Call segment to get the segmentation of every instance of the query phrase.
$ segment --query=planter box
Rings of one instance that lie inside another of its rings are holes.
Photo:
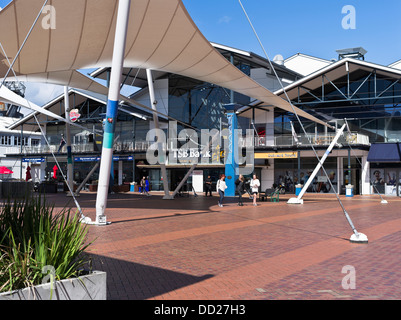
[[[55,183],[40,183],[38,189],[39,192],[42,193],[47,193],[45,194],[52,193],[57,193],[57,184]]]
[[[33,191],[33,183],[31,182],[17,181],[4,181],[0,182],[0,195],[4,198],[10,197],[13,198],[18,198],[26,196],[27,194],[31,194]]]
[[[106,272],[94,271],[93,273],[75,278],[57,281],[55,283],[52,294],[52,300],[106,300],[107,296],[106,289],[107,288],[106,281]],[[27,288],[10,292],[0,293],[0,300],[50,300],[51,292],[51,286],[49,282],[48,284],[39,285],[32,288]]]

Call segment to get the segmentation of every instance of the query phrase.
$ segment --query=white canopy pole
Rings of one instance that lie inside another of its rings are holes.
[[[105,211],[107,205],[108,191],[110,179],[110,172],[112,163],[115,126],[117,119],[121,81],[124,59],[127,31],[131,0],[119,0],[118,12],[116,25],[112,64],[110,83],[107,107],[105,123],[99,178],[96,206],[96,224],[101,225],[107,224],[106,220]]]
[[[346,124],[344,124],[340,130],[337,133],[335,137],[332,141],[330,145],[325,153],[318,163],[318,164],[313,172],[307,181],[297,198],[291,198],[288,200],[288,204],[303,204],[303,200],[302,198],[309,186],[312,182],[316,175],[323,165],[323,164],[335,145],[342,134],[346,126]]]
[[[165,195],[164,195],[163,199],[169,199],[167,200],[173,199],[170,194],[169,190],[167,174],[165,159],[162,157],[163,151],[162,149],[163,147],[162,143],[158,142],[158,153],[161,171],[162,176],[163,180],[163,186]],[[147,78],[149,91],[150,99],[152,110],[157,111],[156,107],[157,103],[157,101],[155,97],[153,81],[152,73],[150,69],[146,69]],[[158,115],[154,112],[153,113],[153,117],[156,129],[160,129],[159,126]]]

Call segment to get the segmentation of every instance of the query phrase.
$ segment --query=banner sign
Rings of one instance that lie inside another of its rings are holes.
[[[281,153],[255,153],[254,158],[257,159],[289,159],[298,158],[298,153],[296,152],[285,152]]]
[[[101,157],[97,156],[92,156],[94,157],[74,157],[74,162],[90,162],[99,161]],[[113,161],[133,161],[133,156],[113,156]]]
[[[23,157],[22,162],[35,163],[41,163],[45,162],[45,158],[24,158]]]

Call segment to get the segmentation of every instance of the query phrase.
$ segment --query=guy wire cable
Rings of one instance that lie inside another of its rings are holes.
[[[22,50],[26,43],[34,28],[42,13],[44,9],[47,4],[48,0],[45,0],[45,1],[41,9],[33,23],[18,51],[11,64],[9,67],[7,72],[4,77],[3,81],[0,85],[0,88],[5,82],[6,78],[7,78],[9,73],[13,67]]]
[[[77,208],[81,216],[81,221],[84,221],[86,217],[84,216],[81,208],[75,196],[73,191],[70,186],[58,161],[56,157],[51,149],[50,145],[44,133],[36,116],[35,114],[34,117],[37,123],[43,137],[46,142],[47,146],[48,146],[51,153],[57,165],[64,180],[65,181],[68,188],[74,201]]]
[[[247,19],[267,59],[284,93],[304,133],[308,140],[309,144],[322,168],[325,175],[332,189],[336,191],[330,180],[328,175],[314,147],[311,141],[308,136],[304,127],[290,100],[286,91],[273,65],[270,60],[266,51],[246,11],[242,4],[241,0],[238,0]],[[355,235],[358,237],[359,235],[349,216],[342,203],[341,200],[336,192],[334,192],[347,220],[349,223]]]
[[[85,216],[84,216],[81,208],[73,192],[70,187],[62,170],[55,156],[50,147],[50,145],[45,135],[35,114],[36,113],[32,113],[34,118],[37,123],[41,133],[45,140],[61,173],[63,178],[66,183],[69,190],[74,200],[76,206],[81,216],[81,221],[83,221],[87,220]],[[4,84],[11,69],[16,79],[18,83],[20,83],[17,76],[15,74],[13,67],[15,60],[15,58],[7,73],[3,80],[3,82],[0,86]],[[27,36],[24,42],[25,43],[36,22],[38,18],[35,21],[35,22]],[[47,0],[46,0],[41,10],[42,13],[43,9],[47,2]],[[23,45],[22,45],[17,56],[21,52]],[[30,106],[30,101],[26,100],[29,106]],[[2,48],[3,52],[5,53],[3,46]]]

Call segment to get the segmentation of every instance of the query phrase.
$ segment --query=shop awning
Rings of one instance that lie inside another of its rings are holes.
[[[372,144],[368,155],[368,159],[366,159],[370,162],[401,162],[401,147],[400,143],[380,143],[378,144]]]

